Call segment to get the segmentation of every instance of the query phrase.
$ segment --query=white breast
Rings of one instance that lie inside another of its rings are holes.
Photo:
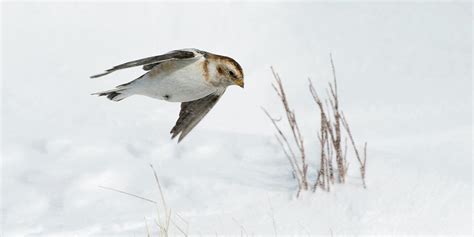
[[[135,94],[140,94],[158,99],[166,100],[172,102],[185,102],[199,99],[208,95],[216,91],[217,88],[208,83],[204,77],[204,72],[203,68],[204,64],[204,57],[200,57],[200,58],[188,60],[180,60],[164,62],[155,67],[141,78],[137,80],[131,85]]]

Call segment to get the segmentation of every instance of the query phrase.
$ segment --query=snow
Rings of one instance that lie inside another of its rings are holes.
[[[189,233],[196,235],[272,235],[348,234],[352,235],[383,234],[472,235],[472,48],[472,9],[470,3],[414,3],[386,4],[364,3],[10,3],[2,3],[2,103],[1,236],[146,236],[145,217],[153,233],[159,231],[151,220],[157,216],[154,205],[139,199],[99,188],[104,186],[118,189],[159,201],[160,196],[149,164],[153,164],[158,172],[168,206],[189,222]],[[142,72],[137,68],[114,73],[103,79],[89,80],[89,76],[126,61],[187,47],[192,47],[231,56],[244,67],[246,88],[231,87],[208,116],[179,144],[170,139],[169,131],[177,118],[179,105],[136,96],[117,103],[89,95],[139,77]],[[300,198],[295,198],[296,187],[286,160],[273,136],[273,128],[259,107],[265,107],[275,116],[283,115],[272,87],[271,65],[279,72],[287,89],[287,94],[302,128],[312,167],[310,179],[314,180],[314,169],[317,165],[316,135],[318,112],[308,90],[307,78],[311,77],[319,91],[323,92],[330,77],[329,52],[334,56],[343,107],[357,142],[368,141],[367,191],[361,187],[356,160],[352,159],[349,183],[335,186],[331,192],[303,193]],[[174,227],[171,233],[180,234]]]

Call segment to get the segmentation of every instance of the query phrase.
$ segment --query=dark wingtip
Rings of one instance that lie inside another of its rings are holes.
[[[174,127],[170,132],[171,135],[172,133],[171,140],[172,140],[181,133],[178,133],[180,132],[175,131]],[[181,135],[178,139],[177,143],[180,143],[182,139],[182,137]]]
[[[112,72],[110,71],[106,71],[106,72],[99,74],[95,74],[97,75],[90,76],[90,79],[92,79],[104,76]]]
[[[114,100],[115,97],[119,95],[120,95],[120,93],[114,92],[109,92],[111,93],[104,94],[104,96],[107,95],[107,98],[111,100]]]
[[[101,92],[97,93],[94,93],[90,95],[105,96],[110,100],[115,101],[121,101],[123,98],[116,100],[114,100],[115,97],[121,94],[122,93],[116,92]]]
[[[174,139],[178,134],[179,133],[172,133],[171,139]]]
[[[171,135],[172,133],[171,139],[173,139],[179,134],[175,131],[175,127],[173,127],[170,132]]]

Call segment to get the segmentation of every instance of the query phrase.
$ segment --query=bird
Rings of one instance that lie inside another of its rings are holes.
[[[188,134],[205,116],[220,99],[228,86],[236,85],[244,89],[244,76],[242,67],[231,57],[216,54],[192,48],[190,49],[184,49],[174,50],[164,54],[140,59],[128,62],[112,67],[104,72],[90,77],[91,78],[98,78],[109,74],[118,70],[140,66],[147,72],[134,80],[124,84],[118,85],[115,89],[93,93],[92,95],[104,96],[113,101],[120,101],[133,95],[143,95],[156,99],[171,102],[181,102],[181,106],[178,118],[174,126],[170,132],[172,140],[179,135],[178,143],[182,141]]]

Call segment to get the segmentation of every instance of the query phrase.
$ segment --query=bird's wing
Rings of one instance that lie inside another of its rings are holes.
[[[144,65],[142,68],[143,70],[148,71],[155,67],[156,66],[162,63],[163,62],[157,62],[159,63],[155,63]]]
[[[197,100],[186,102],[181,103],[181,110],[179,114],[179,117],[175,125],[172,129],[170,133],[172,134],[172,139],[180,134],[178,141],[179,142],[193,129],[212,108],[217,102],[221,97],[225,91],[225,89],[223,89]]]
[[[162,62],[172,60],[176,60],[191,59],[196,57],[203,56],[196,50],[176,50],[170,52],[166,54],[150,57],[132,61],[112,67],[112,68],[108,69],[103,73],[91,76],[90,78],[96,78],[104,76],[117,70],[138,66],[143,66],[143,70],[150,70],[152,67],[157,65]]]

